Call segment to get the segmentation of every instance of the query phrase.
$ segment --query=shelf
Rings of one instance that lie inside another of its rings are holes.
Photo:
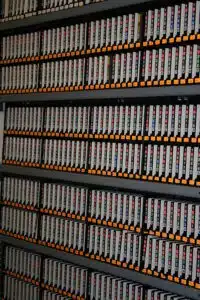
[[[176,185],[171,184],[150,182],[137,180],[117,178],[101,176],[84,174],[80,174],[64,172],[53,171],[41,169],[20,167],[4,165],[0,165],[0,173],[3,173],[11,175],[16,175],[30,177],[34,177],[38,179],[43,179],[68,182],[83,185],[99,186],[105,188],[116,188],[124,190],[125,189],[139,193],[148,193],[148,195],[153,193],[155,194],[182,197],[195,198],[199,199],[200,195],[200,191],[199,188],[186,186]]]
[[[67,92],[37,93],[23,94],[1,95],[0,98],[0,103],[7,102],[5,103],[16,102],[20,103],[25,102],[29,102],[62,101],[87,100],[87,104],[88,103],[93,100],[100,99],[125,99],[138,98],[143,99],[141,98],[176,96],[196,96],[200,95],[200,85],[188,85],[184,86],[180,86],[158,87],[136,88],[116,89],[111,89],[88,91]]]
[[[169,292],[178,294],[189,298],[190,299],[198,300],[200,296],[200,291],[190,287],[184,287],[175,283],[150,276],[145,275],[138,272],[117,267],[110,265],[84,257],[63,252],[43,246],[37,245],[2,235],[0,235],[0,239],[1,241],[12,245],[18,247],[24,248],[28,250],[48,256],[52,257],[84,267],[92,269],[96,271],[102,272],[106,272],[108,274],[126,279],[140,283],[144,285],[150,285],[154,287],[159,289],[161,288]]]
[[[68,9],[61,10],[54,12],[39,15],[26,18],[20,20],[5,22],[6,23],[1,23],[0,28],[0,32],[20,28],[20,30],[26,27],[28,27],[38,25],[43,25],[47,23],[63,20],[65,20],[71,18],[78,18],[80,19],[83,15],[84,17],[89,15],[116,9],[132,5],[142,4],[143,3],[152,2],[152,0],[122,0],[124,1],[118,0],[105,0],[104,2],[96,3],[91,4],[80,7]]]

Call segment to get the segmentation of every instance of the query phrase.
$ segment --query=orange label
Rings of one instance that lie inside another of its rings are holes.
[[[181,180],[182,184],[187,184],[187,180],[183,179],[182,178],[182,182]]]
[[[193,186],[195,183],[195,181],[194,180],[190,180],[189,182],[190,183],[188,184]]]
[[[180,84],[179,83],[179,80],[176,80],[175,78],[174,83],[176,85]]]
[[[170,275],[168,275],[168,280],[173,281],[173,277]]]
[[[188,79],[188,83],[191,84],[195,83],[194,82],[194,79],[190,78],[192,79]]]
[[[175,183],[179,184],[180,182],[180,180],[179,179],[175,179]]]
[[[185,79],[181,79],[180,82],[180,84],[186,84],[186,80]]]
[[[166,80],[166,85],[171,85],[171,80]]]
[[[196,283],[195,286],[195,288],[200,289],[200,284]]]
[[[179,279],[180,278],[176,277],[174,279],[175,282],[179,283]]]
[[[183,36],[183,41],[188,41],[189,39],[189,37],[187,36]]]

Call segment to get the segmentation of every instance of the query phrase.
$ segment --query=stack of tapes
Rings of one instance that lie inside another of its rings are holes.
[[[188,45],[163,49],[157,49],[145,51],[143,55],[141,86],[155,86],[159,84],[162,85],[194,83],[199,83],[199,47],[196,43],[195,45]],[[151,46],[165,44],[171,44],[194,40],[198,40],[200,38],[199,23],[200,1],[194,1],[196,2],[191,2],[174,5],[157,9],[150,10],[145,13],[144,38],[143,46]]]
[[[161,105],[148,105],[146,112],[146,120],[145,124],[144,129],[145,140],[173,142],[197,143],[200,133],[200,104],[183,104],[167,105],[163,104]]]
[[[142,150],[143,146],[142,144],[138,144],[114,142],[92,142],[91,144],[89,153],[92,153],[89,157],[89,173],[103,175],[115,176],[117,175],[122,176],[124,172],[127,175],[123,177],[128,177],[128,176],[137,178],[138,175],[141,174],[142,162]]]
[[[41,229],[42,231],[40,244],[49,246],[50,247],[59,249],[63,251],[74,253],[82,255],[85,250],[85,244],[86,226],[83,222],[70,219],[66,219],[61,217],[48,215],[43,215],[41,219]]]
[[[143,226],[142,222],[144,197],[132,194],[115,192],[104,191],[98,190],[93,190],[90,192],[88,218],[88,221],[92,223],[106,225],[110,227],[119,227],[117,228],[140,232]]]
[[[128,299],[132,299],[143,300],[141,299],[150,300],[159,300],[163,299],[170,300],[187,300],[189,299],[157,289],[151,289],[140,284],[122,279],[122,278],[110,276],[110,275],[97,272],[92,272],[89,279],[90,283],[89,295],[91,300],[104,299],[120,299],[124,300]]]
[[[41,10],[37,13],[41,14],[40,13],[44,14],[45,13],[57,11],[65,9],[75,8],[76,7],[80,7],[84,5],[100,2],[105,0],[102,0],[65,0],[52,0],[50,1],[42,0],[42,10]]]
[[[162,299],[171,300],[190,300],[187,298],[183,297],[160,290],[151,288],[153,289],[150,289],[150,288],[145,291],[145,300],[153,300],[151,299],[158,300]]]
[[[121,266],[122,264],[127,267],[127,265],[131,268],[139,271],[140,266],[141,252],[141,236],[138,234],[131,231],[117,229],[115,228],[107,228],[103,226],[90,225],[88,229],[87,241],[88,249],[87,256],[91,257],[90,258],[108,262],[117,265]]]
[[[145,42],[143,44],[144,46],[148,45],[153,46],[155,41],[155,45],[166,44],[167,42],[171,43],[183,41],[193,40],[194,38],[190,38],[191,36],[196,35],[200,33],[199,20],[200,5],[200,1],[196,1],[192,2],[185,3],[164,7],[157,9],[153,9],[148,10],[145,14],[145,27],[144,38]]]
[[[71,299],[70,297],[66,296],[67,297],[63,296],[62,296],[53,292],[46,290],[44,290],[43,294],[43,298],[41,299],[46,300],[66,300]]]
[[[144,268],[142,271],[145,273],[163,278],[180,283],[187,285],[194,286],[197,288],[200,288],[200,248],[191,245],[173,241],[166,240],[158,237],[148,236],[144,242]]]
[[[39,255],[16,248],[9,246],[5,246],[4,269],[5,274],[4,279],[4,286],[3,295],[5,300],[11,299],[21,300],[23,296],[25,300],[26,299],[38,299],[39,297],[40,272],[41,268],[41,258]]]
[[[128,47],[132,48],[130,45],[140,41],[141,35],[140,30],[141,32],[141,25],[140,27],[142,15],[138,13],[130,14],[114,17],[89,22],[88,35],[88,48],[87,53],[94,53],[95,51],[100,52],[100,47],[103,52],[107,51],[111,51],[111,49],[115,50],[119,49],[120,50],[124,47],[126,50]]]
[[[141,79],[140,86],[165,85],[171,85],[172,83],[175,85],[179,84],[194,83],[199,83],[200,71],[199,61],[200,57],[200,46],[196,44],[192,45],[183,46],[161,49],[148,50],[143,53],[142,63],[141,70]]]
[[[145,207],[144,228],[152,235],[162,236],[163,238],[167,237],[171,239],[181,240],[184,242],[189,242],[193,244],[200,244],[199,238],[200,238],[199,234],[200,230],[199,226],[200,222],[200,205],[195,203],[175,200],[160,199],[154,198],[148,198],[145,203]]]
[[[141,55],[141,51],[136,52],[123,54],[117,54],[113,56],[112,69],[112,74],[111,76],[112,80],[111,87],[112,88],[118,87],[116,88],[124,87],[128,86],[129,87],[133,86],[136,87],[139,85],[140,77],[140,67]]]
[[[90,288],[89,292],[90,298],[91,300],[102,299],[119,299],[123,300],[128,299],[132,299],[143,300],[144,290],[143,286],[133,282],[127,281],[121,278],[115,277],[108,275],[96,272],[92,272],[90,276]]]
[[[43,128],[43,114],[44,108],[42,107],[30,107],[26,106],[28,107],[8,107],[6,111],[6,120],[4,134],[27,135],[41,136]]]
[[[8,164],[12,164],[16,165],[27,166],[40,167],[41,157],[41,139],[35,138],[10,137],[6,136],[4,142],[4,162]]]
[[[5,249],[5,270],[7,274],[19,278],[18,274],[19,274],[21,279],[25,279],[26,278],[28,282],[32,283],[39,286],[40,278],[41,258],[39,255],[35,254],[16,248],[10,246],[6,246]]]
[[[42,63],[41,72],[42,78],[39,90],[39,92],[53,91],[51,92],[60,91],[64,91],[83,90],[84,80],[85,65],[85,61],[84,57],[79,59],[75,59],[60,61],[48,62]]]
[[[43,188],[42,201],[42,207],[40,211],[48,214],[52,214],[65,217],[74,218],[84,220],[86,219],[87,199],[88,189],[84,188],[69,186],[65,185],[48,183],[44,183]]]
[[[40,290],[39,287],[33,285],[12,277],[5,275],[4,278],[4,283],[3,288],[4,290],[2,299],[8,300],[11,299],[19,300],[24,299],[35,299],[33,300],[39,299]]]
[[[104,88],[107,83],[109,88],[109,86],[110,70],[110,57],[106,55],[107,56],[100,56],[90,57],[87,61],[87,66],[86,71],[87,69],[86,75],[86,79],[85,77],[86,84],[85,88],[86,90],[90,89],[99,88]]]
[[[3,37],[2,48],[1,56],[2,62],[2,63],[6,64],[11,63],[16,63],[20,62],[38,60],[40,54],[39,50],[40,40],[40,32],[30,32],[32,33],[27,33],[14,35]]]
[[[25,211],[18,208],[15,208],[3,206],[1,212],[1,227],[0,231],[1,233],[5,233],[12,236],[36,243],[38,227],[38,216],[36,212],[29,211]]]
[[[167,145],[155,144],[145,145],[144,152],[144,167],[142,179],[146,179],[159,181],[160,180],[164,182],[188,184],[194,185],[197,180],[198,183],[200,174],[198,166],[200,158],[200,147],[182,146]]]
[[[129,140],[134,138],[139,139],[143,134],[144,121],[145,109],[143,105],[134,105],[128,106],[117,105],[113,106],[95,106],[92,108],[91,117],[90,134],[92,137],[101,138],[120,139],[125,139]]]
[[[44,144],[43,161],[42,168],[52,169],[59,170],[77,172],[85,172],[87,165],[88,142],[86,141],[67,140],[49,139],[45,139]]]
[[[39,69],[39,64],[35,63],[31,64],[19,65],[10,66],[6,66],[1,68],[1,90],[3,90],[4,95],[6,92],[13,93],[29,93],[36,92],[38,87]]]
[[[78,137],[88,136],[89,129],[89,125],[90,107],[82,106],[66,106],[64,107],[47,107],[45,111],[45,115],[44,130],[43,135],[45,136]]]
[[[86,39],[87,25],[86,23],[82,23],[80,24],[71,25],[64,27],[65,26],[46,30],[42,33],[42,45],[41,52],[43,57],[44,55],[44,59],[49,58],[53,58],[60,57],[61,52],[62,53],[62,57],[68,56],[66,57],[77,55],[84,54],[86,47]]]
[[[36,15],[36,11],[38,6],[38,1],[36,0],[31,1],[29,0],[21,0],[17,1],[13,0],[4,0],[2,4],[2,20],[3,22],[8,21],[19,19],[23,19],[25,17],[29,17],[35,15]]]
[[[39,198],[40,182],[31,180],[12,177],[4,177],[3,180],[2,204],[11,206],[16,207],[23,208],[29,210],[36,211],[39,206]]]
[[[87,269],[82,268],[75,265],[69,264],[63,262],[58,260],[45,258],[44,261],[44,270],[43,281],[42,285],[47,291],[50,287],[54,292],[61,294],[61,295],[70,297],[74,299],[86,299],[86,291],[87,287],[88,273]]]
[[[113,56],[111,69],[110,66],[111,62],[110,60],[110,56],[104,55],[106,56],[100,56],[90,57],[87,61],[87,69],[85,87],[86,90],[90,89],[109,88],[109,87],[114,88],[137,86],[139,85],[140,77],[140,60],[141,52],[140,51],[136,52],[123,54],[116,54]],[[111,78],[111,86],[110,83],[110,76]]]

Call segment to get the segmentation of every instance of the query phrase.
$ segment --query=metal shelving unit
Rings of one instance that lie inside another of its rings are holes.
[[[29,243],[25,241],[21,241],[11,237],[3,236],[5,235],[0,235],[1,241],[14,246],[24,248],[33,252],[40,253],[44,255],[56,258],[68,262],[101,272],[105,272],[109,274],[114,276],[121,277],[128,280],[135,281],[144,285],[150,285],[156,288],[165,290],[172,293],[177,293],[190,299],[198,300],[200,297],[200,291],[190,287],[183,287],[177,284],[170,282],[166,280],[161,280],[161,279],[149,276],[134,271],[123,269],[119,267],[111,266],[105,263],[99,262],[85,257],[57,251],[57,250],[42,246]]]
[[[104,188],[112,188],[132,191],[136,191],[140,193],[156,194],[188,198],[198,201],[200,196],[200,189],[195,187],[158,183],[136,180],[130,180],[112,177],[105,177],[101,176],[50,171],[42,169],[18,167],[14,166],[0,165],[0,175],[14,175],[66,182],[70,182],[83,185],[100,186]],[[160,97],[187,96],[200,96],[200,85],[188,85],[186,86],[172,86],[144,88],[112,89],[89,91],[67,92],[45,93],[6,95],[0,95],[0,103],[10,103],[60,101],[87,100],[88,103],[100,99],[130,99],[137,98],[139,103],[146,97]],[[19,240],[4,235],[0,235],[0,241],[19,247],[23,247],[29,250],[53,257],[99,271],[122,277],[128,280],[137,281],[137,282],[184,296],[190,299],[200,299],[200,291],[190,287],[180,285],[169,281],[146,275],[133,271],[124,269],[93,260],[88,258],[58,251],[53,249]],[[96,4],[39,15],[19,20],[3,23],[0,26],[0,35],[16,29],[21,30],[26,27],[45,26],[49,23],[64,20],[94,15],[103,12],[107,12],[115,9],[124,8],[131,5],[146,4],[150,2],[158,2],[151,0],[109,0]]]

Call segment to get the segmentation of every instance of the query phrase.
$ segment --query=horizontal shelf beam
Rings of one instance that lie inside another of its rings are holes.
[[[92,269],[96,271],[103,272],[115,276],[124,278],[124,279],[133,281],[152,287],[160,289],[183,296],[187,297],[190,299],[200,299],[200,291],[193,288],[181,286],[181,285],[157,278],[139,273],[139,272],[128,270],[110,265],[84,257],[68,253],[61,252],[54,249],[39,245],[29,243],[29,242],[18,240],[14,238],[5,236],[0,234],[0,239],[1,241],[14,246],[27,249],[28,250],[48,256],[56,258],[70,263],[76,264],[83,267]]]
[[[142,98],[176,96],[196,96],[200,95],[200,85],[189,85],[185,86],[180,86],[158,87],[138,88],[116,89],[94,90],[96,91],[67,92],[45,93],[21,94],[0,96],[0,103],[5,102],[9,103],[10,102],[28,102],[63,101],[84,100],[91,101],[97,99],[119,99]]]
[[[0,165],[0,172],[7,174],[23,176],[31,177],[35,177],[39,179],[48,179],[57,181],[61,181],[70,182],[82,185],[86,185],[99,186],[106,188],[112,188],[125,189],[141,193],[156,194],[172,196],[181,197],[200,198],[200,189],[195,187],[184,186],[169,184],[153,182],[119,178],[102,176],[94,175],[82,174],[63,172],[32,168],[14,166]]]
[[[58,11],[25,18],[21,20],[9,21],[10,22],[1,23],[0,28],[0,32],[1,32],[14,29],[21,28],[43,24],[61,20],[72,18],[84,17],[93,14],[107,11],[125,7],[132,5],[142,4],[145,3],[155,1],[153,0],[107,0],[104,2],[96,3],[82,6],[82,7],[60,10]]]

